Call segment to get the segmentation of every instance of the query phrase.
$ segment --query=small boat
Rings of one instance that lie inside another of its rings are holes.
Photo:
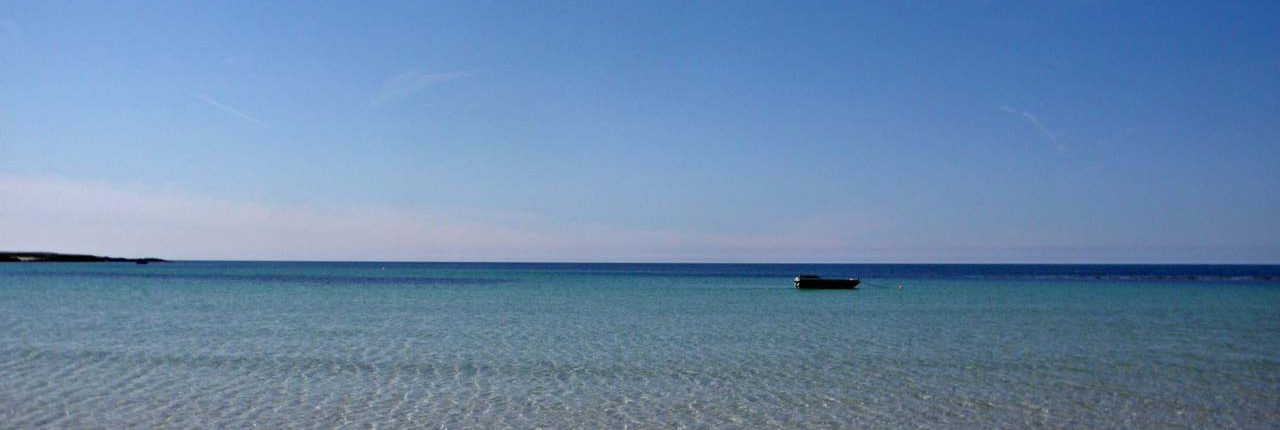
[[[799,275],[794,280],[795,289],[856,289],[861,280],[854,278],[824,278],[814,275]]]

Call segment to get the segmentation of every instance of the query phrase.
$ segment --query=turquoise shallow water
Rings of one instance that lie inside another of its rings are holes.
[[[170,264],[0,264],[0,428],[98,428],[415,428],[420,427],[689,428],[1273,428],[1280,419],[1280,272],[1278,266],[930,266],[648,265],[178,262]],[[870,283],[858,291],[795,291],[789,279],[800,272],[862,277]]]

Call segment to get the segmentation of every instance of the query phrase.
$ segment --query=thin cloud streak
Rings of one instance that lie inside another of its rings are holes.
[[[409,97],[432,85],[472,76],[473,72],[465,71],[458,71],[442,73],[424,73],[416,71],[409,71],[387,79],[383,84],[380,90],[371,99],[371,105],[378,106]]]
[[[190,92],[191,95],[204,102],[218,109],[231,114],[245,120],[264,127],[271,127],[267,123],[255,117],[203,94],[195,92]]]
[[[1047,129],[1039,119],[1034,115],[1028,112],[1018,110],[1008,106],[1001,106],[1000,109],[1008,113],[1016,115],[1023,118],[1036,128],[1038,132],[1051,141],[1056,141],[1057,137],[1054,133]]]

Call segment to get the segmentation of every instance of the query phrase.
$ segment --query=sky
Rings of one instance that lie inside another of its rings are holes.
[[[0,249],[193,259],[486,261],[1162,263],[1280,263],[1280,2],[996,1],[896,2],[128,2],[0,2]]]

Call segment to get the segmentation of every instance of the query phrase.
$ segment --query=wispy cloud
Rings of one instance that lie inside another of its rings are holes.
[[[425,73],[417,71],[408,71],[387,79],[371,99],[371,104],[378,106],[397,100],[409,97],[432,85],[472,76],[473,72],[465,71],[459,71],[440,73]]]
[[[193,92],[189,92],[192,96],[218,109],[242,119],[264,127],[269,127],[269,124],[257,118],[231,106],[221,102],[201,93]]]
[[[1000,106],[1000,109],[1008,113],[1022,117],[1032,125],[1043,136],[1052,141],[1057,141],[1057,136],[1047,128],[1043,124],[1035,115],[1029,112],[1018,110],[1006,105],[1007,106]]]
[[[1122,142],[1128,138],[1139,132],[1142,128],[1138,126],[1129,126],[1105,136],[1097,141],[1098,144],[1107,144],[1107,145],[1115,143]]]

